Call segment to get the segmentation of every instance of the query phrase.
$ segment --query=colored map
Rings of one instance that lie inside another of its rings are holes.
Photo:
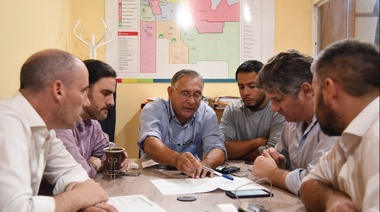
[[[202,75],[205,80],[216,82],[234,81],[236,68],[244,61],[251,59],[265,61],[273,55],[274,49],[274,0],[106,0],[106,21],[109,28],[116,37],[107,45],[106,56],[106,61],[116,69],[122,82],[166,82],[178,71],[182,69],[193,69]]]
[[[202,70],[206,67],[218,72],[218,67],[222,68],[228,75],[220,78],[228,78],[233,77],[234,73],[240,62],[239,24],[240,8],[239,0],[181,0],[141,0],[140,11],[140,73],[156,73],[160,68],[158,61],[162,62],[164,66],[178,65],[182,65],[182,68],[189,68]]]

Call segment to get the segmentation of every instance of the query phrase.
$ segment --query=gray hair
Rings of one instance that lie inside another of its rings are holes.
[[[191,77],[200,79],[200,80],[202,84],[202,91],[204,87],[204,81],[201,75],[197,72],[193,70],[189,69],[182,69],[174,74],[171,80],[171,86],[175,86],[176,82],[181,78],[185,76],[191,76]]]
[[[277,91],[286,96],[290,95],[297,98],[300,87],[304,82],[311,84],[312,82],[312,74],[310,70],[310,67],[313,60],[310,56],[305,55],[295,50],[289,50],[285,52],[282,52],[275,56],[270,59],[267,64],[265,64],[259,73],[258,78],[256,82],[257,87],[267,92]]]

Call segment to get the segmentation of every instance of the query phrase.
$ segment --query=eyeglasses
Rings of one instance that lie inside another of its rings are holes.
[[[176,89],[179,93],[181,98],[183,99],[187,99],[191,97],[194,97],[192,98],[196,101],[200,101],[203,97],[203,94],[200,92],[196,92],[192,94],[190,92],[186,91],[180,91],[173,85],[172,87]]]

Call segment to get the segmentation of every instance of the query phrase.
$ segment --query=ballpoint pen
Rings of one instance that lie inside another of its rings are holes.
[[[214,173],[216,175],[221,176],[229,180],[233,181],[235,179],[231,176],[226,174],[223,174],[212,169],[205,166],[201,165],[202,169],[206,170],[211,173]],[[200,160],[199,158],[196,154],[195,157],[199,162]]]

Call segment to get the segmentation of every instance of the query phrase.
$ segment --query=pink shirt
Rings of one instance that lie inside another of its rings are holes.
[[[105,159],[105,155],[103,151],[104,148],[108,147],[108,137],[102,130],[101,126],[97,120],[91,120],[85,121],[81,118],[77,122],[75,128],[69,129],[56,129],[56,134],[59,139],[62,140],[67,149],[73,156],[76,161],[81,164],[91,178],[96,178],[97,171],[87,162],[92,155],[101,159]],[[112,147],[116,145],[111,142]]]

